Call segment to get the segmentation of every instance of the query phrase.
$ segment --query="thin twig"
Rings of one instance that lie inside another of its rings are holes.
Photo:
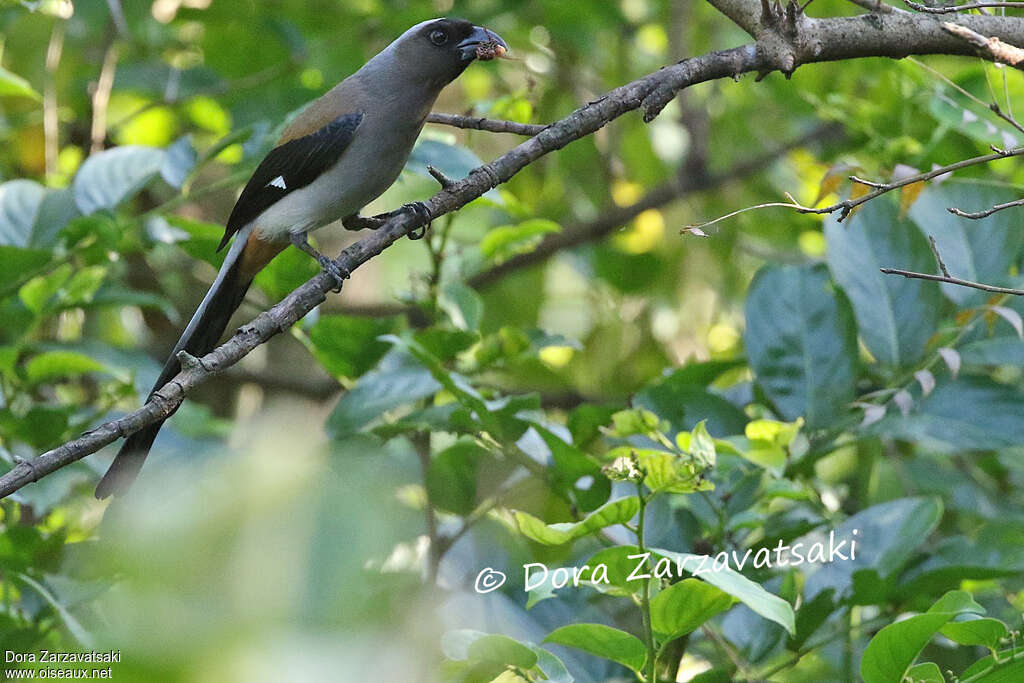
[[[912,278],[946,283],[980,290],[988,292],[1013,295],[1018,296],[1024,296],[1024,289],[1016,289],[985,284],[948,276],[946,275],[936,275],[909,271],[891,268],[881,268],[880,271],[885,274],[898,275],[908,278]]]
[[[942,80],[948,85],[953,88],[972,101],[994,113],[1000,118],[1008,123],[1020,132],[1024,134],[1024,125],[1020,124],[1010,113],[1004,112],[997,102],[986,103],[934,68],[915,58],[909,56],[908,61],[916,65]]]
[[[1024,8],[1024,2],[1003,1],[983,2],[976,2],[959,5],[932,7],[910,0],[904,0],[905,4],[915,10],[921,12],[933,14],[944,14],[970,10],[984,8]]]
[[[996,205],[988,209],[975,212],[967,212],[955,207],[951,207],[947,209],[950,213],[960,217],[975,220],[987,217],[999,211],[1010,208],[1024,205],[1024,199],[1016,200]]]
[[[942,275],[948,278],[951,276],[943,260],[939,251],[935,240],[932,235],[928,235],[929,245]]]
[[[533,137],[549,127],[543,124],[527,124],[504,120],[492,119],[437,112],[433,112],[428,115],[427,122],[432,123],[446,125],[463,129],[477,130],[500,133],[509,133]]]
[[[845,220],[855,208],[884,194],[899,188],[919,182],[923,182],[956,170],[997,160],[1024,154],[1024,146],[1005,150],[993,147],[994,153],[964,160],[901,179],[891,183],[882,183],[865,180],[855,176],[850,176],[850,180],[875,189],[871,192],[855,198],[847,199],[822,208],[815,208],[802,205],[789,194],[784,193],[789,202],[772,202],[744,208],[718,218],[688,226],[690,228],[702,228],[743,212],[758,209],[773,207],[791,208],[800,213],[811,214],[830,214],[840,211],[839,222]]]

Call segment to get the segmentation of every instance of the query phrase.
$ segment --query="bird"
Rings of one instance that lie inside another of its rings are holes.
[[[167,360],[147,400],[180,371],[179,351],[199,358],[214,349],[257,273],[290,244],[313,257],[339,288],[348,274],[309,244],[307,233],[340,219],[346,229],[376,228],[400,212],[414,211],[429,219],[425,205],[417,201],[386,214],[364,217],[358,212],[395,183],[440,92],[474,61],[504,56],[509,47],[495,32],[462,19],[444,17],[414,25],[348,77],[305,108],[283,132],[275,147],[265,156],[241,192],[229,216],[218,251],[231,244],[217,276]],[[94,493],[100,499],[124,493],[137,477],[163,423],[162,419],[128,436]]]

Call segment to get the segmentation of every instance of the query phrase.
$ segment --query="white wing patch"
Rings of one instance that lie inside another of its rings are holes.
[[[266,187],[275,187],[284,190],[288,189],[283,176],[279,175],[269,182]]]

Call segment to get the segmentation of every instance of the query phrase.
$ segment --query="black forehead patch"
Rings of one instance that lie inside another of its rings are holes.
[[[448,34],[450,39],[460,41],[469,36],[475,26],[471,22],[457,18],[444,18],[431,22],[424,26],[421,32],[423,36],[429,37],[430,33],[439,29],[445,30]]]

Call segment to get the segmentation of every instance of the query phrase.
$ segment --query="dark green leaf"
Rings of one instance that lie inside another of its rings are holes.
[[[825,267],[769,266],[759,271],[751,286],[746,305],[745,345],[759,384],[784,418],[791,420],[804,415],[811,429],[825,426],[842,413],[853,397],[857,354],[856,331],[852,313],[845,297],[831,289]]]
[[[922,358],[927,342],[937,328],[941,315],[941,294],[933,283],[882,274],[879,268],[890,267],[920,272],[932,272],[936,264],[926,239],[911,221],[899,217],[899,208],[894,201],[881,200],[867,203],[848,222],[840,223],[833,216],[825,221],[824,230],[828,245],[828,263],[833,276],[850,299],[864,343],[875,358],[885,365],[898,367],[912,365]]]

